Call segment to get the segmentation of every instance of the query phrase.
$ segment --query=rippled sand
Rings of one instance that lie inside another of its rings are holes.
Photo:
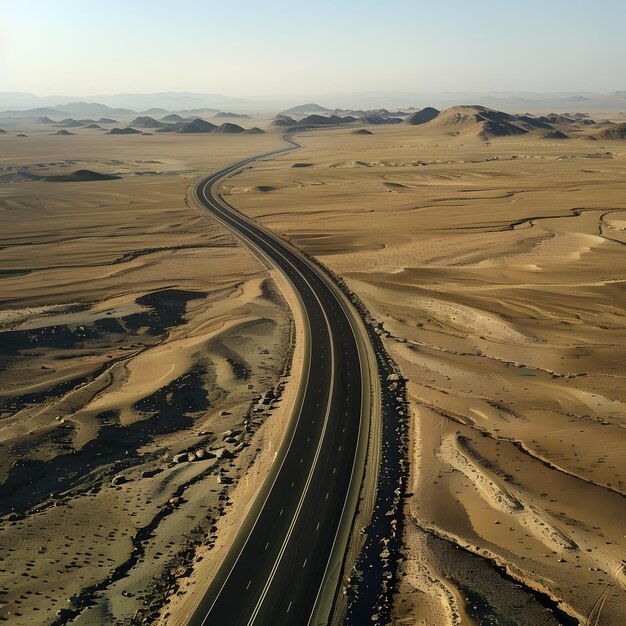
[[[188,187],[202,174],[247,155],[279,145],[279,137],[134,136],[117,137],[81,130],[73,137],[50,136],[38,127],[27,128],[28,139],[3,136],[0,148],[0,340],[0,617],[12,624],[63,623],[68,616],[77,615],[76,624],[128,623],[132,618],[153,623],[165,598],[189,583],[196,549],[209,550],[218,539],[217,520],[230,519],[230,491],[261,448],[272,451],[281,434],[258,436],[271,411],[267,404],[250,420],[250,410],[261,394],[276,386],[287,360],[291,326],[285,305],[264,267],[228,233],[186,199]],[[79,183],[32,182],[17,174],[22,171],[56,174],[83,168],[121,175],[122,179]],[[246,482],[254,486],[264,474],[258,470]]]
[[[565,141],[546,140],[536,135],[496,139],[488,143],[470,135],[457,136],[402,125],[370,128],[375,134],[361,137],[344,128],[300,134],[304,149],[271,162],[261,162],[223,185],[227,200],[296,243],[342,276],[384,326],[387,345],[408,380],[413,417],[410,495],[406,503],[406,558],[395,610],[397,624],[470,624],[489,619],[518,624],[555,624],[571,616],[583,623],[621,625],[626,619],[625,533],[626,510],[624,506],[626,397],[626,290],[626,142],[578,138]]]

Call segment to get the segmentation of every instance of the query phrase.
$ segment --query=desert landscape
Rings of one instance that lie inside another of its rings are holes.
[[[282,296],[269,272],[234,238],[185,198],[196,177],[249,153],[261,152],[281,142],[279,137],[212,137],[208,147],[204,136],[110,137],[85,130],[73,137],[51,136],[40,124],[21,125],[29,139],[3,136],[0,188],[2,223],[0,272],[2,357],[0,438],[2,449],[1,489],[3,505],[0,538],[0,618],[13,624],[73,623],[152,623],[151,613],[179,583],[200,545],[213,546],[218,522],[231,504],[227,495],[241,473],[261,451],[248,445],[252,435],[266,449],[275,445],[272,432],[257,433],[284,390],[280,380],[289,367],[294,330]]]
[[[0,31],[0,626],[625,626],[626,620],[626,90],[619,71],[626,59],[626,3],[601,0],[592,9],[563,2],[471,3],[263,2],[53,2],[3,3]]]
[[[292,241],[345,279],[384,328],[385,344],[408,380],[411,411],[411,472],[406,504],[405,556],[394,611],[394,624],[500,623],[620,623],[625,619],[624,526],[624,349],[626,209],[626,144],[614,129],[624,129],[620,114],[604,124],[587,116],[526,116],[524,121],[472,105],[450,108],[425,123],[366,124],[357,129],[310,130],[297,136],[303,150],[256,165],[223,185],[227,201]]]
[[[298,311],[286,283],[195,204],[189,190],[198,177],[238,159],[282,146],[284,132],[302,146],[290,154],[255,162],[221,184],[225,201],[321,261],[363,301],[407,386],[410,416],[402,557],[393,597],[393,624],[619,624],[624,618],[624,403],[626,164],[623,114],[510,114],[475,105],[396,111],[330,111],[306,105],[294,111],[255,117],[253,131],[177,116],[90,120],[20,119],[1,139],[0,192],[3,220],[1,249],[2,417],[1,618],[15,624],[182,623],[228,546],[282,439],[301,360]]]

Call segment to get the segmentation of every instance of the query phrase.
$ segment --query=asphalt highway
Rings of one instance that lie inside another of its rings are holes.
[[[283,272],[301,301],[305,323],[306,355],[300,398],[289,432],[256,504],[242,523],[240,535],[212,581],[198,608],[188,622],[190,626],[269,626],[318,624],[325,619],[320,603],[329,588],[327,584],[332,560],[342,548],[340,531],[354,516],[354,503],[349,496],[362,479],[362,469],[357,461],[359,445],[367,431],[364,389],[368,382],[354,324],[355,314],[330,281],[317,267],[280,238],[226,205],[216,192],[219,181],[255,159],[246,159],[217,172],[201,182],[196,189],[197,199],[208,211],[249,245],[257,255]],[[292,149],[298,145],[291,143],[292,147],[259,156],[268,156]]]

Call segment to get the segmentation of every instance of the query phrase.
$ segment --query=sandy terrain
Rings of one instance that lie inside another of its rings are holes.
[[[626,141],[598,139],[603,125],[590,131],[567,129],[568,139],[547,138],[540,132],[497,138],[481,135],[485,127],[450,114],[444,124],[368,126],[373,135],[354,135],[353,127],[308,131],[297,136],[304,149],[272,161],[259,163],[224,184],[227,201],[284,235],[341,275],[384,326],[387,346],[407,379],[412,411],[411,476],[406,508],[405,559],[394,611],[396,624],[589,624],[618,625],[626,622],[626,509],[624,505],[626,398],[626,291]]]
[[[153,623],[163,601],[191,579],[198,547],[198,563],[217,541],[227,542],[222,529],[232,525],[230,490],[253,490],[264,475],[262,463],[240,480],[262,450],[269,456],[280,441],[285,386],[293,329],[284,299],[262,264],[186,198],[188,188],[201,174],[245,156],[280,145],[279,135],[238,136],[222,135],[113,136],[79,128],[74,136],[51,136],[48,129],[34,126],[22,129],[28,137],[2,135],[0,149],[0,359],[0,619],[15,624],[61,624],[74,615],[76,624]],[[30,180],[23,172],[57,176],[83,169],[121,176],[112,180],[67,183]]]

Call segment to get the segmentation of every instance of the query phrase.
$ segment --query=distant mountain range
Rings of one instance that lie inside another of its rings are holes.
[[[264,100],[249,100],[216,94],[207,94],[188,92],[160,92],[145,94],[98,95],[87,98],[60,96],[40,97],[30,93],[14,92],[0,92],[0,114],[4,117],[32,117],[68,115],[87,116],[121,116],[138,114],[161,115],[174,111],[184,114],[196,115],[220,113],[220,117],[237,117],[241,114],[283,110],[286,114],[319,113],[340,109],[351,110],[361,109],[370,111],[383,107],[391,109],[401,108],[411,110],[428,104],[441,109],[469,102],[476,102],[489,107],[519,111],[539,111],[556,110],[561,111],[590,110],[626,111],[626,91],[616,91],[609,94],[602,94],[590,92],[566,93],[496,92],[475,93],[455,92],[429,94],[405,92],[374,92],[327,94],[319,97],[324,105],[313,103],[295,106],[294,98],[279,98]]]
[[[87,97],[63,96],[50,96],[40,97],[30,93],[14,92],[0,92],[0,110],[10,109],[19,110],[61,106],[68,112],[76,114],[84,114],[85,110],[69,110],[68,107],[79,104],[99,103],[115,110],[124,109],[134,112],[146,112],[152,109],[162,109],[166,111],[201,109],[209,109],[215,111],[247,108],[252,102],[242,99],[216,94],[206,94],[187,92],[160,92],[145,94],[135,94],[95,95]]]
[[[41,107],[26,109],[17,109],[2,111],[2,115],[9,117],[35,117],[68,115],[135,115],[136,111],[123,108],[113,108],[97,103],[76,102],[52,107]],[[168,112],[163,110],[164,113]]]
[[[626,110],[626,91],[615,91],[607,94],[590,92],[539,93],[523,91],[510,92],[451,92],[429,93],[403,92],[378,92],[338,93],[315,97],[315,101],[320,101],[331,109],[339,107],[346,109],[406,108],[413,107],[421,108],[427,104],[441,109],[468,103],[479,103],[485,106],[519,111],[576,110],[593,110],[622,111]],[[304,96],[300,101],[307,101]]]

